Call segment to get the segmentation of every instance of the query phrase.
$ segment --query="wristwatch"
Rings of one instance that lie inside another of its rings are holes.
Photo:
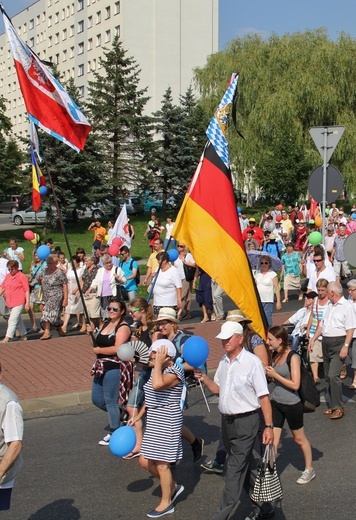
[[[349,343],[344,343],[345,348],[346,347],[349,347]]]
[[[270,425],[265,425],[265,428],[269,428],[274,429],[274,425],[272,424]]]

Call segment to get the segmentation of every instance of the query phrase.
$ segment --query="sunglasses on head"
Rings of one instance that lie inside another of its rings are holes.
[[[107,309],[107,311],[111,311],[111,310],[115,312],[118,312],[120,309],[118,307],[108,306]]]

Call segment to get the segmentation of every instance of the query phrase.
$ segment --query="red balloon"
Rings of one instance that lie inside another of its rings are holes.
[[[283,206],[280,204],[276,206],[276,209],[280,211],[283,209]]]
[[[120,248],[124,243],[124,242],[121,237],[116,237],[112,240],[112,244],[115,245],[116,245]]]
[[[111,246],[110,244],[108,251],[111,256],[117,256],[119,252],[120,247],[116,244],[112,244]]]
[[[35,237],[35,233],[31,230],[26,230],[24,233],[24,238],[28,240],[33,240]]]
[[[279,222],[283,219],[282,218],[281,215],[277,215],[276,217],[276,221]]]

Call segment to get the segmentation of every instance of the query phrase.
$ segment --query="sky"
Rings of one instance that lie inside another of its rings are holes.
[[[219,50],[223,49],[228,42],[237,37],[242,37],[251,32],[259,33],[266,37],[275,32],[280,36],[286,33],[303,32],[307,29],[316,29],[322,27],[326,28],[329,36],[332,40],[336,40],[341,32],[346,32],[356,39],[356,0],[233,0],[219,0]],[[0,0],[7,13],[10,17],[34,3],[33,0]],[[2,21],[0,25],[0,33],[4,31]]]

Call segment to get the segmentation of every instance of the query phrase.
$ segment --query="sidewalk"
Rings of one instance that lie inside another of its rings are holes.
[[[0,344],[0,359],[2,363],[4,384],[10,387],[19,397],[25,412],[39,412],[44,410],[90,403],[92,378],[90,374],[90,369],[95,359],[90,338],[87,334],[78,334],[62,338],[53,337],[49,340],[43,341],[37,339],[25,341],[16,341],[5,344]],[[191,334],[203,337],[207,340],[210,348],[210,355],[207,363],[209,370],[215,370],[223,353],[220,340],[214,338],[221,328],[221,322],[195,323],[182,322],[180,328]],[[274,318],[274,325],[283,323],[291,313],[277,313]]]

